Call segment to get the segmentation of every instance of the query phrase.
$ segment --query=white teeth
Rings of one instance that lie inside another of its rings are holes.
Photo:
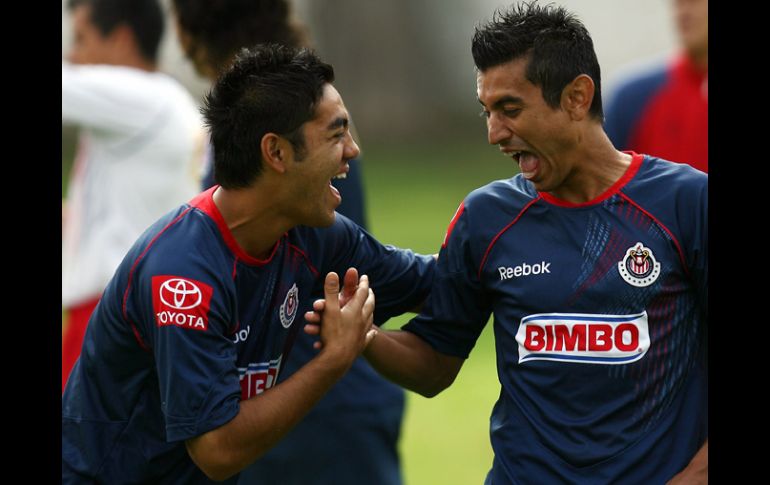
[[[348,174],[343,172],[333,177],[332,179],[346,179]]]

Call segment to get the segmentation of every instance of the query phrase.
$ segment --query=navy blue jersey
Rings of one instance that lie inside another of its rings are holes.
[[[256,395],[275,385],[297,329],[303,325],[302,313],[310,309],[313,291],[329,270],[342,274],[348,266],[357,267],[362,274],[368,274],[377,298],[376,323],[414,307],[425,298],[432,280],[433,258],[382,245],[339,213],[330,228],[294,227],[279,240],[266,260],[255,259],[239,248],[212,200],[213,187],[158,221],[141,236],[120,265],[89,322],[81,356],[68,382],[62,401],[62,471],[65,484],[88,478],[105,483],[209,483],[186,453],[184,441],[225,424],[237,414],[240,401]]]
[[[707,438],[707,371],[704,346],[707,314],[707,175],[688,166],[634,154],[626,175],[599,197],[585,204],[572,204],[539,192],[520,175],[490,184],[471,193],[456,212],[441,251],[434,286],[421,315],[403,327],[422,337],[440,352],[466,358],[491,314],[494,318],[500,396],[492,411],[490,436],[495,457],[488,479],[493,484],[524,483],[663,483],[685,466]]]

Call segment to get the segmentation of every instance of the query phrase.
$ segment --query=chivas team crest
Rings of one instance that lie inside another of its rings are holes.
[[[288,292],[283,303],[280,307],[279,315],[281,323],[284,328],[288,328],[294,320],[298,309],[298,289],[295,282]]]
[[[625,256],[622,261],[618,263],[618,267],[620,274],[625,281],[634,286],[639,287],[645,287],[650,285],[655,282],[660,274],[660,263],[656,261],[651,249],[644,246],[641,242],[637,242],[636,245],[628,249]]]

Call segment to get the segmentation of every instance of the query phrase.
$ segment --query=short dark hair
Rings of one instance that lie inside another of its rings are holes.
[[[291,20],[289,4],[287,0],[173,0],[174,9],[179,25],[183,31],[190,35],[190,41],[186,46],[186,56],[193,61],[202,54],[205,63],[217,72],[221,72],[228,67],[235,54],[243,47],[272,42],[293,47],[299,47],[307,44],[307,33],[303,26]]]
[[[215,181],[225,188],[247,188],[262,172],[261,141],[265,134],[274,133],[287,138],[298,152],[302,152],[305,146],[300,129],[304,123],[314,118],[316,106],[322,95],[324,86],[334,80],[333,66],[323,62],[310,49],[292,47],[276,44],[261,44],[251,49],[242,48],[231,67],[221,75],[211,90],[204,98],[204,105],[201,109],[210,132],[213,148]]]
[[[505,11],[496,10],[491,21],[476,28],[472,42],[472,53],[477,69],[482,72],[492,67],[523,57],[529,58],[525,76],[531,83],[541,88],[544,100],[551,108],[559,108],[563,88],[582,73],[590,76],[594,82],[596,90],[589,112],[596,119],[603,120],[600,69],[590,34],[580,20],[564,8],[551,5],[541,6],[533,2],[524,2]]]
[[[164,31],[164,15],[158,0],[68,0],[68,10],[73,10],[77,7],[82,5],[90,7],[90,19],[103,35],[108,35],[119,25],[125,23],[134,33],[141,55],[154,64],[157,60],[160,42]]]

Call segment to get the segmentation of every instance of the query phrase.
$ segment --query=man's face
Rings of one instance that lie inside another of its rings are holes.
[[[676,23],[681,42],[685,49],[693,55],[697,56],[707,54],[708,48],[708,0],[674,0],[674,6]]]
[[[499,145],[501,151],[518,163],[524,177],[533,183],[538,190],[549,192],[559,188],[565,181],[572,169],[563,160],[563,152],[570,147],[570,118],[566,112],[547,105],[542,95],[542,89],[527,81],[525,74],[528,58],[520,58],[478,73],[477,78],[477,93],[487,119],[488,139],[490,144]]]
[[[348,113],[338,92],[331,84],[325,84],[322,97],[316,107],[315,117],[302,126],[304,141],[304,157],[300,160],[292,159],[286,172],[290,175],[291,190],[297,217],[300,224],[317,227],[330,226],[334,221],[336,208],[341,203],[341,197],[337,189],[331,185],[331,179],[349,171],[348,161],[359,155],[359,148],[353,140],[348,127]]]
[[[73,33],[74,35],[73,44],[68,57],[70,62],[77,64],[113,64],[112,59],[113,55],[111,37],[108,35],[104,37],[99,30],[91,21],[91,7],[87,5],[79,5],[74,8],[72,13],[73,23]]]

